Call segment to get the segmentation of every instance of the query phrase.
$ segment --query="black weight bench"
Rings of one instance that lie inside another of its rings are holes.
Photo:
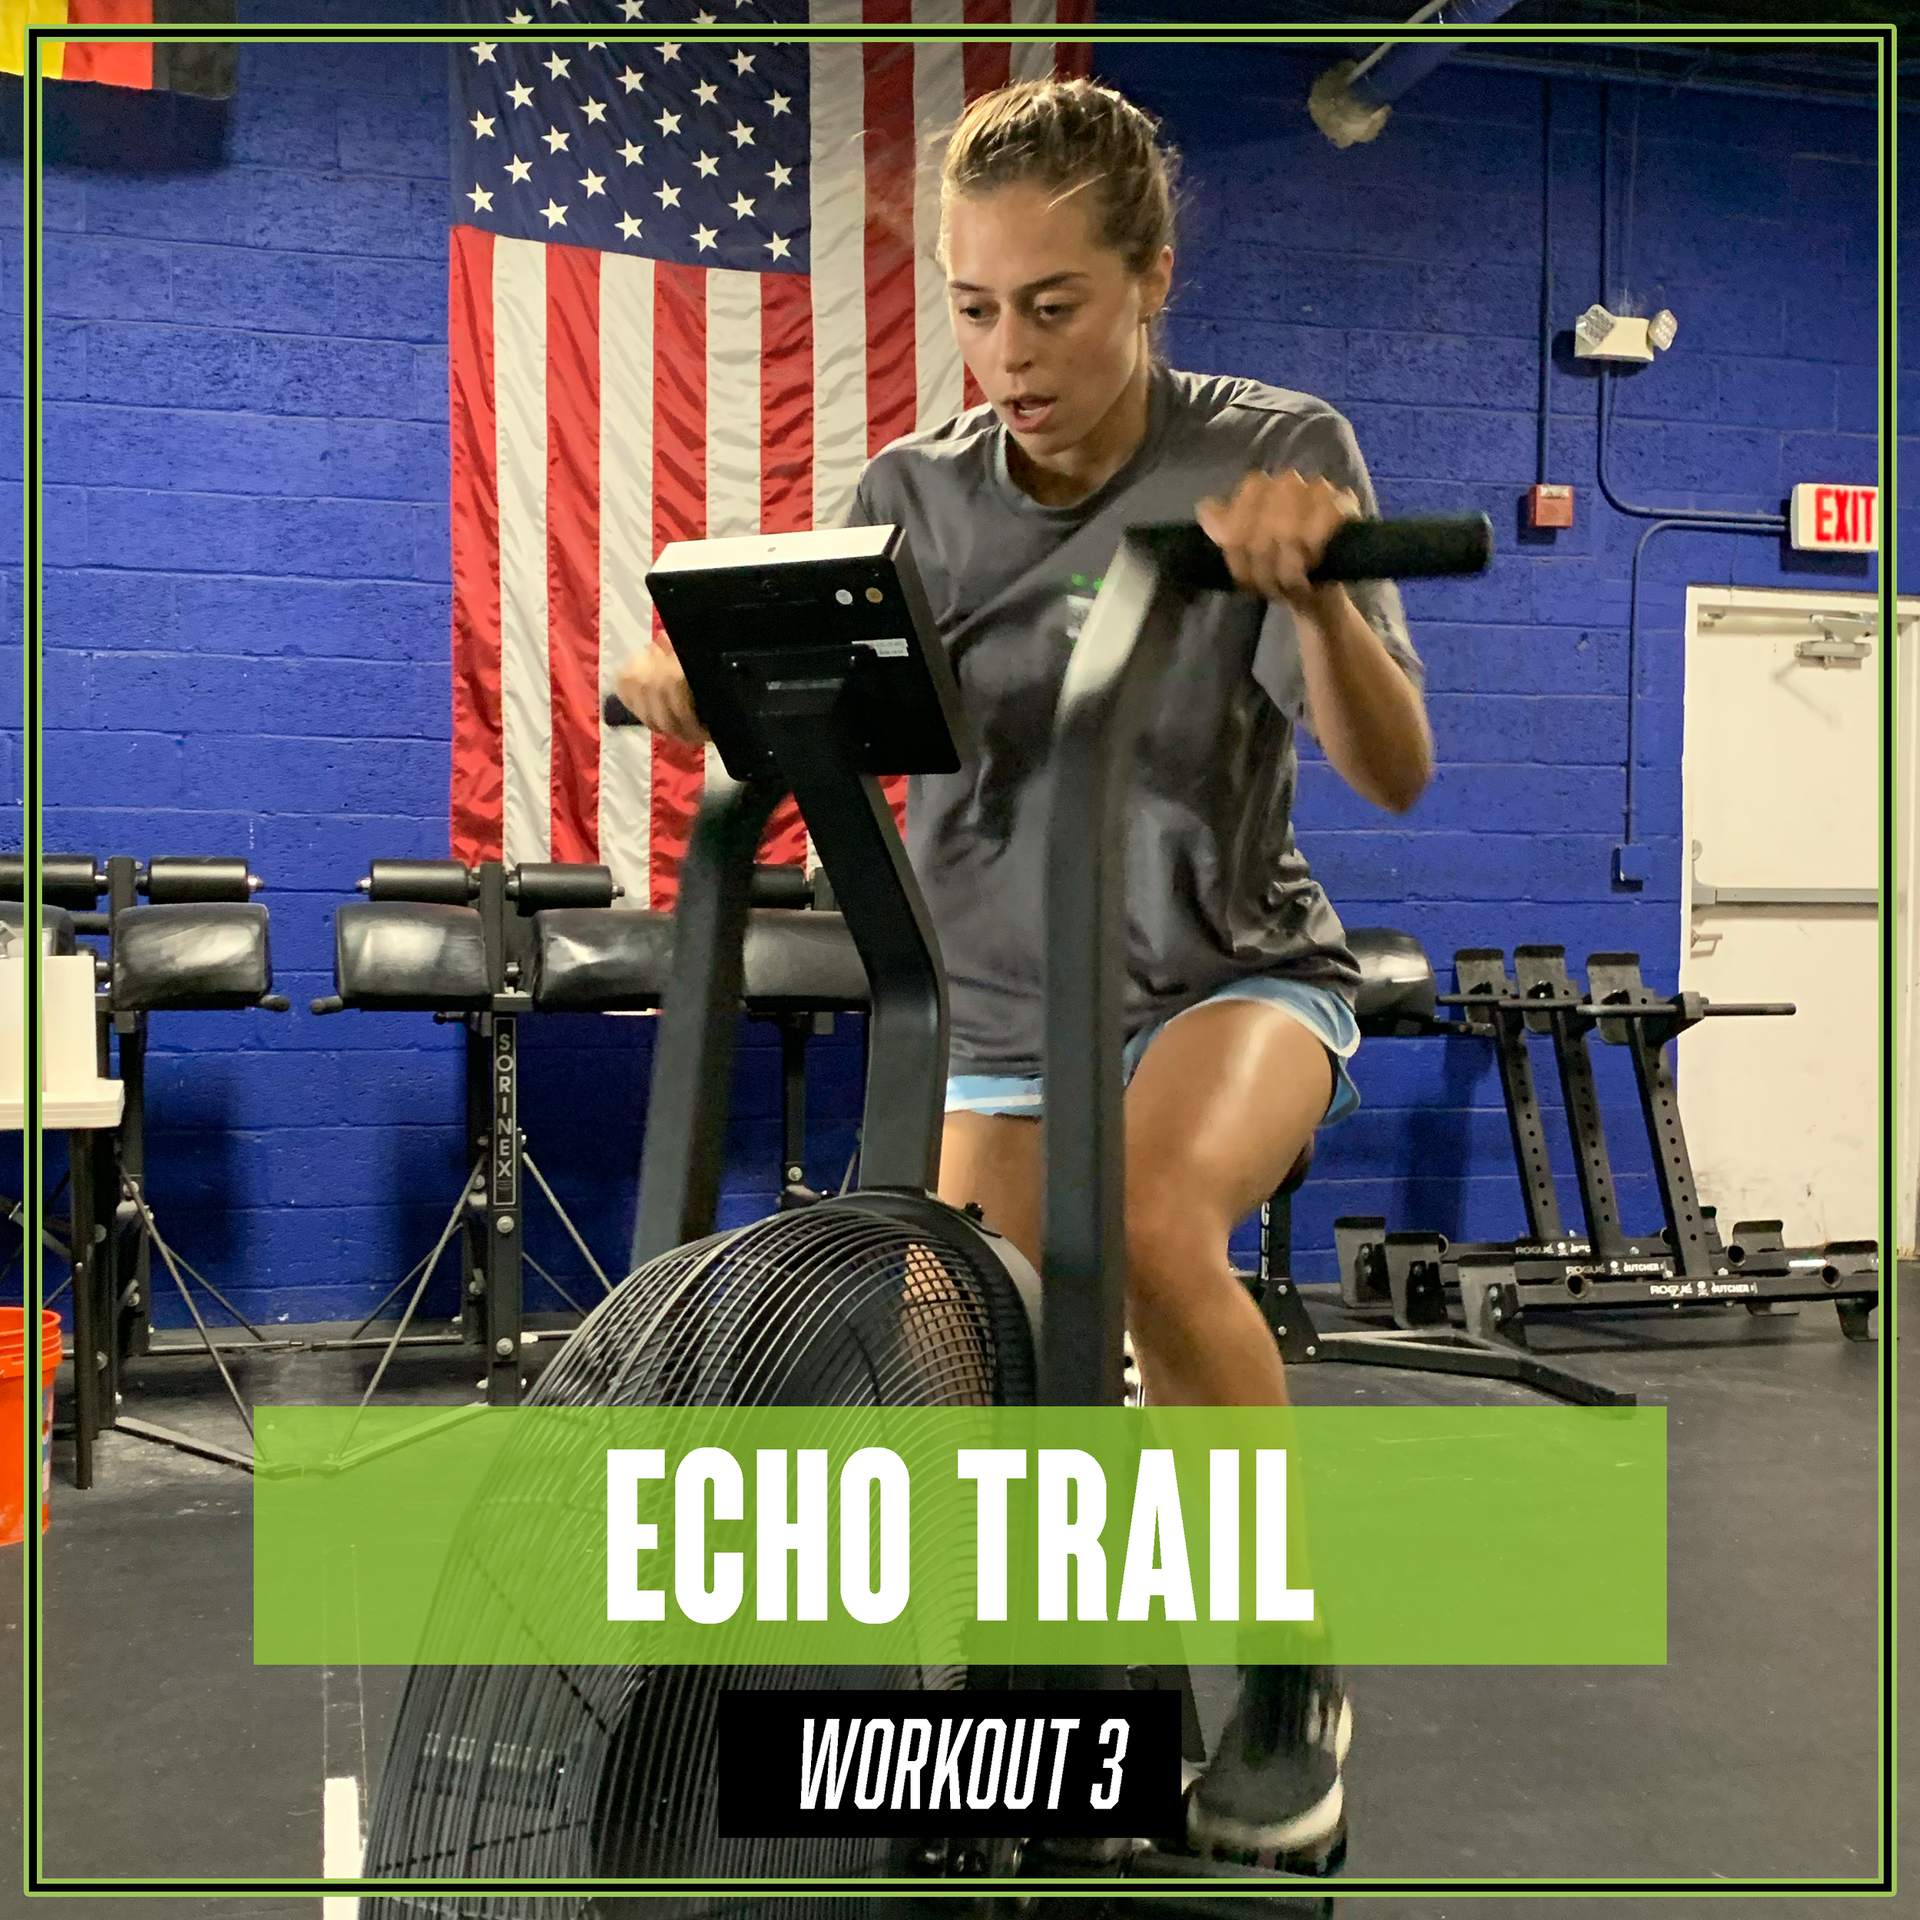
[[[335,994],[314,1002],[314,1011],[409,1011],[462,1022],[468,1034],[468,1134],[477,1151],[461,1202],[428,1263],[414,1268],[355,1330],[356,1338],[403,1288],[414,1286],[398,1332],[386,1344],[447,1344],[446,1336],[407,1335],[415,1307],[451,1234],[464,1224],[466,1258],[460,1341],[486,1349],[488,1399],[505,1405],[519,1398],[523,1300],[523,1169],[548,1201],[604,1289],[611,1285],[533,1160],[517,1127],[518,1019],[530,1013],[647,1013],[661,1007],[674,939],[671,914],[620,908],[609,869],[577,865],[375,861],[361,887],[369,898],[339,906],[335,916]],[[744,960],[744,1011],[780,1026],[783,1058],[783,1165],[789,1189],[800,1181],[804,1136],[804,1049],[815,1022],[867,1006],[865,973],[839,913],[810,905],[815,891],[798,868],[758,868]],[[567,1299],[558,1281],[536,1268]]]
[[[104,991],[97,1002],[101,1070],[115,1055],[125,1104],[117,1131],[96,1134],[69,1155],[74,1341],[75,1486],[91,1486],[94,1439],[107,1426],[247,1468],[247,1455],[121,1414],[123,1365],[131,1355],[207,1352],[214,1359],[243,1422],[251,1428],[247,1410],[187,1285],[195,1281],[259,1345],[274,1344],[162,1238],[146,1188],[145,1075],[149,1016],[161,1012],[288,1009],[272,989],[269,912],[252,897],[262,886],[244,858],[211,858],[51,855],[41,861],[43,952],[75,953],[80,939],[105,939],[95,970]],[[152,1255],[157,1249],[199,1332],[197,1343],[154,1344],[150,1317]],[[0,927],[17,936],[24,923],[24,862],[19,855],[0,856]]]
[[[537,915],[530,989],[537,1009],[545,1011],[634,1011],[658,1009],[665,990],[673,939],[672,915],[652,912],[621,912],[604,916],[559,909]],[[762,1016],[864,1010],[867,1004],[867,977],[842,916],[836,911],[766,907],[751,911],[743,956],[743,998],[749,1013]]]
[[[423,1011],[456,1014],[489,1010],[494,996],[481,913],[472,907],[378,900],[342,905],[336,912],[335,978],[339,1006],[316,1003],[316,1010]],[[534,1012],[644,1012],[658,1010],[665,990],[673,937],[672,915],[655,911],[558,908],[534,912],[524,969],[524,996]],[[862,1010],[867,1000],[865,972],[838,912],[767,908],[751,914],[744,959],[745,999],[754,1014]]]
[[[41,950],[44,955],[72,955],[76,952],[74,916],[66,909],[54,906],[42,906]],[[18,898],[0,900],[0,950],[11,952],[24,933],[25,910]]]

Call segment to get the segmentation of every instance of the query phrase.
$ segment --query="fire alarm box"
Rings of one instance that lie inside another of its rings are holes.
[[[1569,485],[1535,484],[1529,491],[1527,498],[1527,516],[1529,526],[1536,529],[1571,528],[1574,517],[1574,489]]]

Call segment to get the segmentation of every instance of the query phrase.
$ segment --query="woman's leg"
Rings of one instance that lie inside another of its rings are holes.
[[[1043,1201],[1041,1146],[1042,1127],[1037,1119],[959,1111],[947,1114],[944,1125],[938,1196],[953,1206],[979,1205],[986,1224],[1006,1237],[1038,1269]]]
[[[1151,1404],[1272,1405],[1285,1403],[1283,1374],[1274,1338],[1227,1259],[1230,1231],[1275,1191],[1324,1115],[1332,1094],[1332,1069],[1323,1045],[1307,1028],[1269,1003],[1220,999],[1202,1004],[1169,1021],[1149,1046],[1126,1093],[1129,1327]],[[1042,1127],[1031,1119],[956,1111],[945,1120],[939,1195],[956,1207],[972,1203],[1038,1267],[1043,1210]]]
[[[1129,1322],[1150,1405],[1280,1405],[1287,1399],[1277,1344],[1253,1300],[1228,1263],[1229,1234],[1282,1182],[1327,1110],[1333,1092],[1332,1063],[1317,1036],[1274,1005],[1242,999],[1204,1002],[1168,1022],[1146,1051],[1127,1091]]]

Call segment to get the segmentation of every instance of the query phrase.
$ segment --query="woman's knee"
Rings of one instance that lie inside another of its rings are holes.
[[[1211,1205],[1203,1183],[1180,1177],[1176,1168],[1163,1176],[1132,1183],[1126,1210],[1129,1291],[1140,1314],[1151,1319],[1180,1318],[1227,1268],[1227,1249],[1231,1226]]]

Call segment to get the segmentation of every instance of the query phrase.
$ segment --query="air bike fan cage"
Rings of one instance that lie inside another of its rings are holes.
[[[947,1056],[947,993],[938,947],[877,776],[956,770],[965,749],[958,694],[901,533],[888,527],[670,546],[647,581],[732,781],[709,792],[681,869],[673,967],[656,1046],[632,1273],[581,1325],[528,1396],[531,1405],[1118,1405],[1122,1399],[1124,1266],[1120,1075],[1125,804],[1148,696],[1195,594],[1232,589],[1220,553],[1192,526],[1129,532],[1075,648],[1055,724],[1055,782],[1073,803],[1055,811],[1049,849],[1045,1068],[1051,1107],[1075,1122],[1048,1130],[1044,1320],[1037,1277],[1012,1245],[933,1198]],[[965,1861],[943,1840],[725,1839],[716,1833],[718,1700],[723,1689],[958,1688],[964,1668],[732,1668],[707,1668],[417,1668],[409,1678],[375,1802],[364,1868],[369,1878],[500,1880],[859,1878],[1018,1870],[1018,1843],[973,1843]],[[871,1007],[859,1185],[850,1195],[715,1234],[753,860],[774,805],[792,791],[867,972]],[[1483,520],[1352,524],[1329,547],[1323,578],[1480,570],[1491,534]],[[553,1920],[643,1905],[599,1895],[488,1896],[420,1890],[367,1900],[367,1920],[431,1914]],[[994,1685],[1125,1686],[1124,1669],[997,1669]],[[742,1894],[645,1898],[649,1916],[739,1911],[754,1901]],[[781,1899],[780,1915],[868,1920],[870,1898]],[[482,1502],[463,1524],[476,1532],[527,1524],[523,1498],[504,1488],[496,1516]]]

